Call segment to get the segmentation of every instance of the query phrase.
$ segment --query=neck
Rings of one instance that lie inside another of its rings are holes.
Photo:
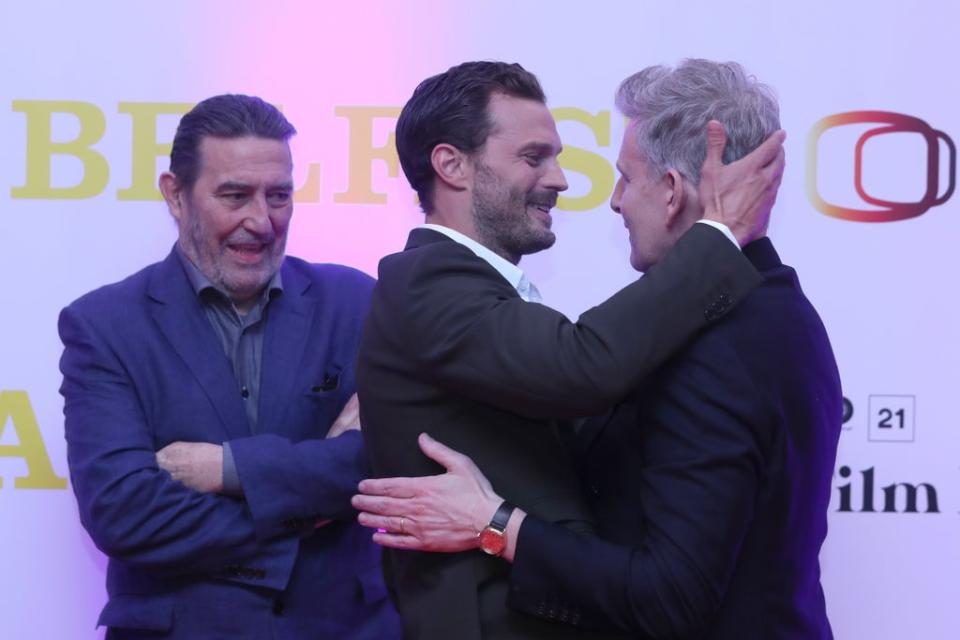
[[[425,223],[443,226],[454,230],[466,236],[479,243],[486,245],[478,235],[474,224],[470,218],[465,219],[460,216],[452,216],[438,210],[432,212],[425,215]]]

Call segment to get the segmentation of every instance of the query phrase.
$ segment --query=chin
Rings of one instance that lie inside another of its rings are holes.
[[[538,237],[536,241],[530,243],[530,250],[524,253],[529,254],[534,253],[551,248],[556,243],[556,237],[554,233],[550,232],[547,232]]]

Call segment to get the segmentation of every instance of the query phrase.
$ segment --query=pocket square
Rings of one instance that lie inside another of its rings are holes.
[[[314,385],[310,390],[315,393],[327,392],[335,390],[338,388],[340,379],[339,374],[325,374],[323,381],[320,385]]]

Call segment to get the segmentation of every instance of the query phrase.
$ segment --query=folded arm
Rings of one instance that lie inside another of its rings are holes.
[[[175,480],[157,464],[154,440],[139,397],[143,390],[135,388],[119,356],[78,310],[67,308],[61,314],[59,328],[65,347],[61,361],[68,460],[81,520],[97,546],[111,558],[165,575],[221,572],[226,567],[241,565],[256,569],[247,576],[224,576],[239,581],[281,587],[286,583],[296,555],[298,541],[295,535],[266,540],[258,536],[247,504],[233,497],[196,492]]]

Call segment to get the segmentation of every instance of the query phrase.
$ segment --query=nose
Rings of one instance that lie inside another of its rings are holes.
[[[268,233],[271,227],[270,214],[271,208],[267,202],[265,195],[258,194],[256,197],[251,198],[246,209],[243,224],[244,228],[254,233],[261,234]]]
[[[621,214],[621,203],[623,191],[623,181],[621,177],[617,182],[614,190],[611,196],[610,202],[610,206],[613,211],[618,214]]]
[[[554,160],[551,164],[550,170],[545,177],[544,187],[548,189],[560,192],[566,191],[569,188],[563,171],[558,161]]]

